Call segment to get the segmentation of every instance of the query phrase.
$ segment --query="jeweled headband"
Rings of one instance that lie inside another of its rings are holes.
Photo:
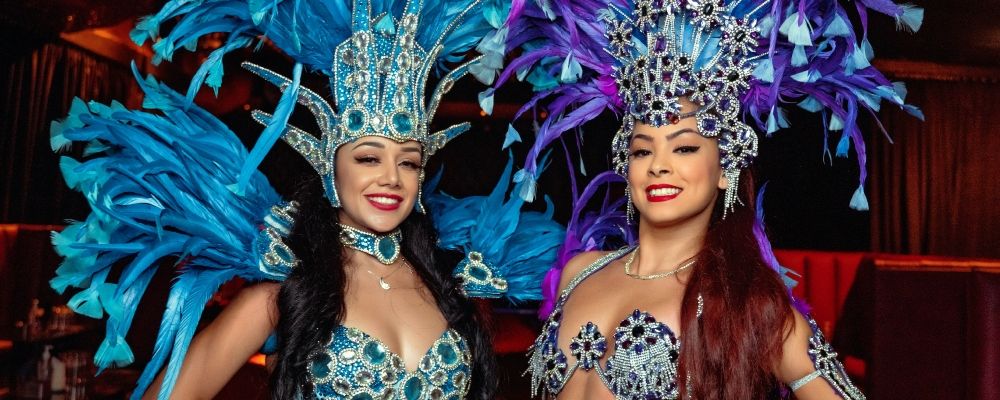
[[[339,146],[364,136],[381,136],[400,142],[415,140],[422,144],[425,159],[458,135],[468,130],[469,123],[458,124],[438,132],[429,133],[429,123],[445,93],[472,68],[489,70],[478,57],[463,62],[465,55],[485,37],[495,33],[507,8],[495,2],[485,5],[479,0],[349,0],[245,1],[210,0],[206,1],[175,1],[176,7],[167,6],[159,13],[140,24],[134,33],[135,38],[155,37],[161,21],[180,15],[180,20],[167,37],[159,39],[154,46],[158,57],[169,58],[176,46],[211,31],[230,32],[226,43],[209,57],[192,84],[195,89],[206,79],[210,86],[217,87],[221,76],[221,56],[230,50],[248,45],[259,36],[264,36],[297,62],[290,79],[249,62],[243,66],[281,89],[283,95],[273,115],[256,110],[253,118],[267,125],[243,169],[244,173],[254,169],[280,136],[306,158],[323,179],[326,196],[336,208],[341,204],[335,188],[334,156]],[[329,77],[334,106],[317,93],[299,86],[303,65]],[[296,102],[306,106],[315,115],[320,131],[317,137],[287,123]],[[429,99],[425,98],[425,87],[432,72],[441,76]],[[236,188],[240,191],[245,183],[242,178]],[[446,66],[458,62],[454,69]],[[418,198],[417,209],[423,211]]]
[[[612,143],[614,171],[624,175],[628,167],[627,149],[635,122],[658,126],[673,123],[684,117],[695,117],[702,136],[719,138],[722,168],[730,184],[724,198],[726,211],[738,202],[736,195],[740,170],[750,165],[757,152],[757,133],[751,125],[770,133],[787,126],[781,104],[795,104],[809,111],[822,112],[829,120],[829,129],[843,131],[837,154],[845,157],[852,142],[855,146],[862,172],[851,206],[858,209],[868,209],[863,190],[865,175],[864,143],[856,121],[859,108],[877,112],[881,100],[888,100],[919,116],[919,110],[904,103],[905,87],[891,83],[869,63],[872,54],[865,35],[858,36],[846,8],[836,0],[734,0],[552,0],[526,3],[523,8],[514,8],[509,19],[508,49],[521,48],[521,54],[510,62],[497,81],[500,86],[513,75],[534,85],[538,93],[522,110],[544,103],[550,116],[542,125],[520,176],[527,179],[537,176],[536,158],[546,146],[565,132],[575,130],[607,109],[624,114],[622,128]],[[893,16],[899,24],[915,31],[922,20],[922,9],[881,1],[861,0],[850,6],[858,9],[863,28],[867,26],[868,9]],[[679,98],[686,97],[698,106],[692,115],[681,114]]]

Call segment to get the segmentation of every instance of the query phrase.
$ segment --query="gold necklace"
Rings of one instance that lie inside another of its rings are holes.
[[[370,269],[366,268],[366,271],[374,277],[378,279],[379,287],[385,291],[392,289],[392,287],[386,280],[386,279],[405,267],[410,267],[409,263],[405,260],[403,260],[401,265],[394,270],[388,274],[383,276],[377,274]]]
[[[640,249],[637,245],[635,249],[630,255],[625,264],[625,274],[632,278],[640,280],[653,280],[675,275],[693,266],[696,259],[696,255],[682,261],[672,270],[660,273],[648,275],[642,275],[631,272],[631,267],[636,255]]]

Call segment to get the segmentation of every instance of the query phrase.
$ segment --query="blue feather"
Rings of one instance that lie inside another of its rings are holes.
[[[519,184],[520,189],[518,192],[520,198],[527,202],[530,202],[534,201],[537,183],[534,175],[525,169],[521,169],[514,175],[514,181]]]
[[[800,46],[812,46],[813,44],[811,37],[812,31],[811,25],[807,17],[800,13],[794,13],[786,18],[779,28],[779,32],[786,35],[791,43]]]
[[[854,193],[850,202],[850,208],[860,211],[869,211],[869,205],[864,190],[863,185],[860,185]]]
[[[835,114],[831,114],[829,123],[828,128],[830,130],[844,130],[844,125],[843,120]]]
[[[560,78],[563,83],[572,83],[577,81],[582,74],[582,67],[578,61],[574,59],[573,53],[571,53],[563,60]]]
[[[848,153],[850,148],[850,135],[845,131],[841,136],[838,142],[836,150],[836,156],[839,157],[844,158],[848,157]]]
[[[439,178],[432,179],[424,189],[425,193],[431,193],[424,198],[439,232],[439,247],[463,251],[467,256],[455,269],[454,274],[465,279],[464,290],[469,296],[494,298],[503,297],[515,303],[527,300],[537,300],[542,298],[540,283],[556,257],[565,232],[560,225],[551,220],[553,207],[550,200],[546,199],[547,208],[544,213],[521,211],[524,201],[516,195],[507,196],[511,180],[512,162],[508,162],[503,174],[491,193],[486,196],[475,196],[459,199],[434,191]],[[482,265],[476,263],[471,257],[474,252],[482,256]],[[513,187],[512,192],[517,192],[520,184]],[[477,276],[487,282],[476,282]]]
[[[246,188],[260,163],[284,132],[297,100],[302,71],[302,63],[296,63],[293,69],[292,81],[288,89],[284,89],[271,121],[264,130],[242,167],[236,186],[236,193],[241,195],[245,193]]]
[[[481,109],[488,115],[492,115],[494,103],[494,88],[488,88],[478,94],[478,99]]]
[[[901,14],[896,17],[897,27],[899,29],[903,29],[911,33],[919,30],[922,25],[924,14],[924,9],[909,4],[905,4],[900,6],[903,10]]]
[[[237,196],[225,188],[236,180],[250,153],[223,123],[203,109],[187,103],[185,97],[150,78],[145,80],[137,75],[139,85],[146,95],[144,104],[157,113],[127,110],[119,104],[79,106],[64,123],[56,125],[66,140],[84,142],[94,151],[85,162],[64,158],[61,163],[67,183],[84,194],[93,211],[86,219],[52,235],[53,246],[64,259],[50,283],[60,293],[71,286],[84,289],[73,297],[69,305],[82,314],[98,318],[107,313],[106,337],[94,357],[98,369],[129,364],[134,356],[125,340],[138,304],[163,258],[177,257],[185,263],[172,290],[152,358],[133,397],[140,397],[167,359],[174,369],[160,396],[167,395],[207,300],[220,284],[237,275],[249,280],[283,279],[283,275],[267,273],[259,268],[260,251],[254,245],[271,207],[282,202],[263,176],[255,170],[247,175],[245,195]],[[105,282],[111,266],[130,257],[116,282]]]
[[[509,126],[501,149],[506,149],[515,142],[521,142],[521,137],[519,133],[513,126],[513,124],[509,124]]]
[[[823,34],[826,37],[846,37],[851,36],[852,32],[850,28],[840,14],[837,14],[834,18],[832,22],[827,26]]]

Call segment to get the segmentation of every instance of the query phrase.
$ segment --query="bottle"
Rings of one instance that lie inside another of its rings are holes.
[[[34,337],[41,333],[41,323],[40,319],[44,314],[44,310],[39,305],[39,299],[36,298],[32,300],[31,308],[29,310],[27,318],[27,332],[28,337]]]
[[[67,381],[66,376],[66,365],[59,357],[52,357],[50,363],[51,373],[50,378],[50,385],[51,393],[62,393],[66,391],[66,385]]]
[[[47,382],[50,380],[51,358],[51,351],[53,347],[52,345],[45,345],[42,355],[36,366],[36,379],[41,382]]]

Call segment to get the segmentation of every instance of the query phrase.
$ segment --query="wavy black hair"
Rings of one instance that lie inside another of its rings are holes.
[[[280,314],[276,331],[278,337],[277,360],[271,376],[271,397],[275,399],[293,399],[300,391],[305,399],[313,398],[307,370],[311,356],[321,349],[345,315],[346,276],[343,263],[343,247],[339,241],[338,213],[325,198],[318,176],[303,183],[294,197],[299,205],[295,224],[289,237],[286,241],[300,262],[281,286],[277,301]],[[457,282],[450,274],[451,267],[439,261],[456,257],[452,254],[442,254],[436,250],[437,234],[429,216],[413,211],[400,226],[403,236],[401,251],[433,296],[449,327],[455,329],[468,343],[472,356],[472,375],[469,399],[491,399],[495,397],[497,383],[491,333],[476,304],[462,295]]]

